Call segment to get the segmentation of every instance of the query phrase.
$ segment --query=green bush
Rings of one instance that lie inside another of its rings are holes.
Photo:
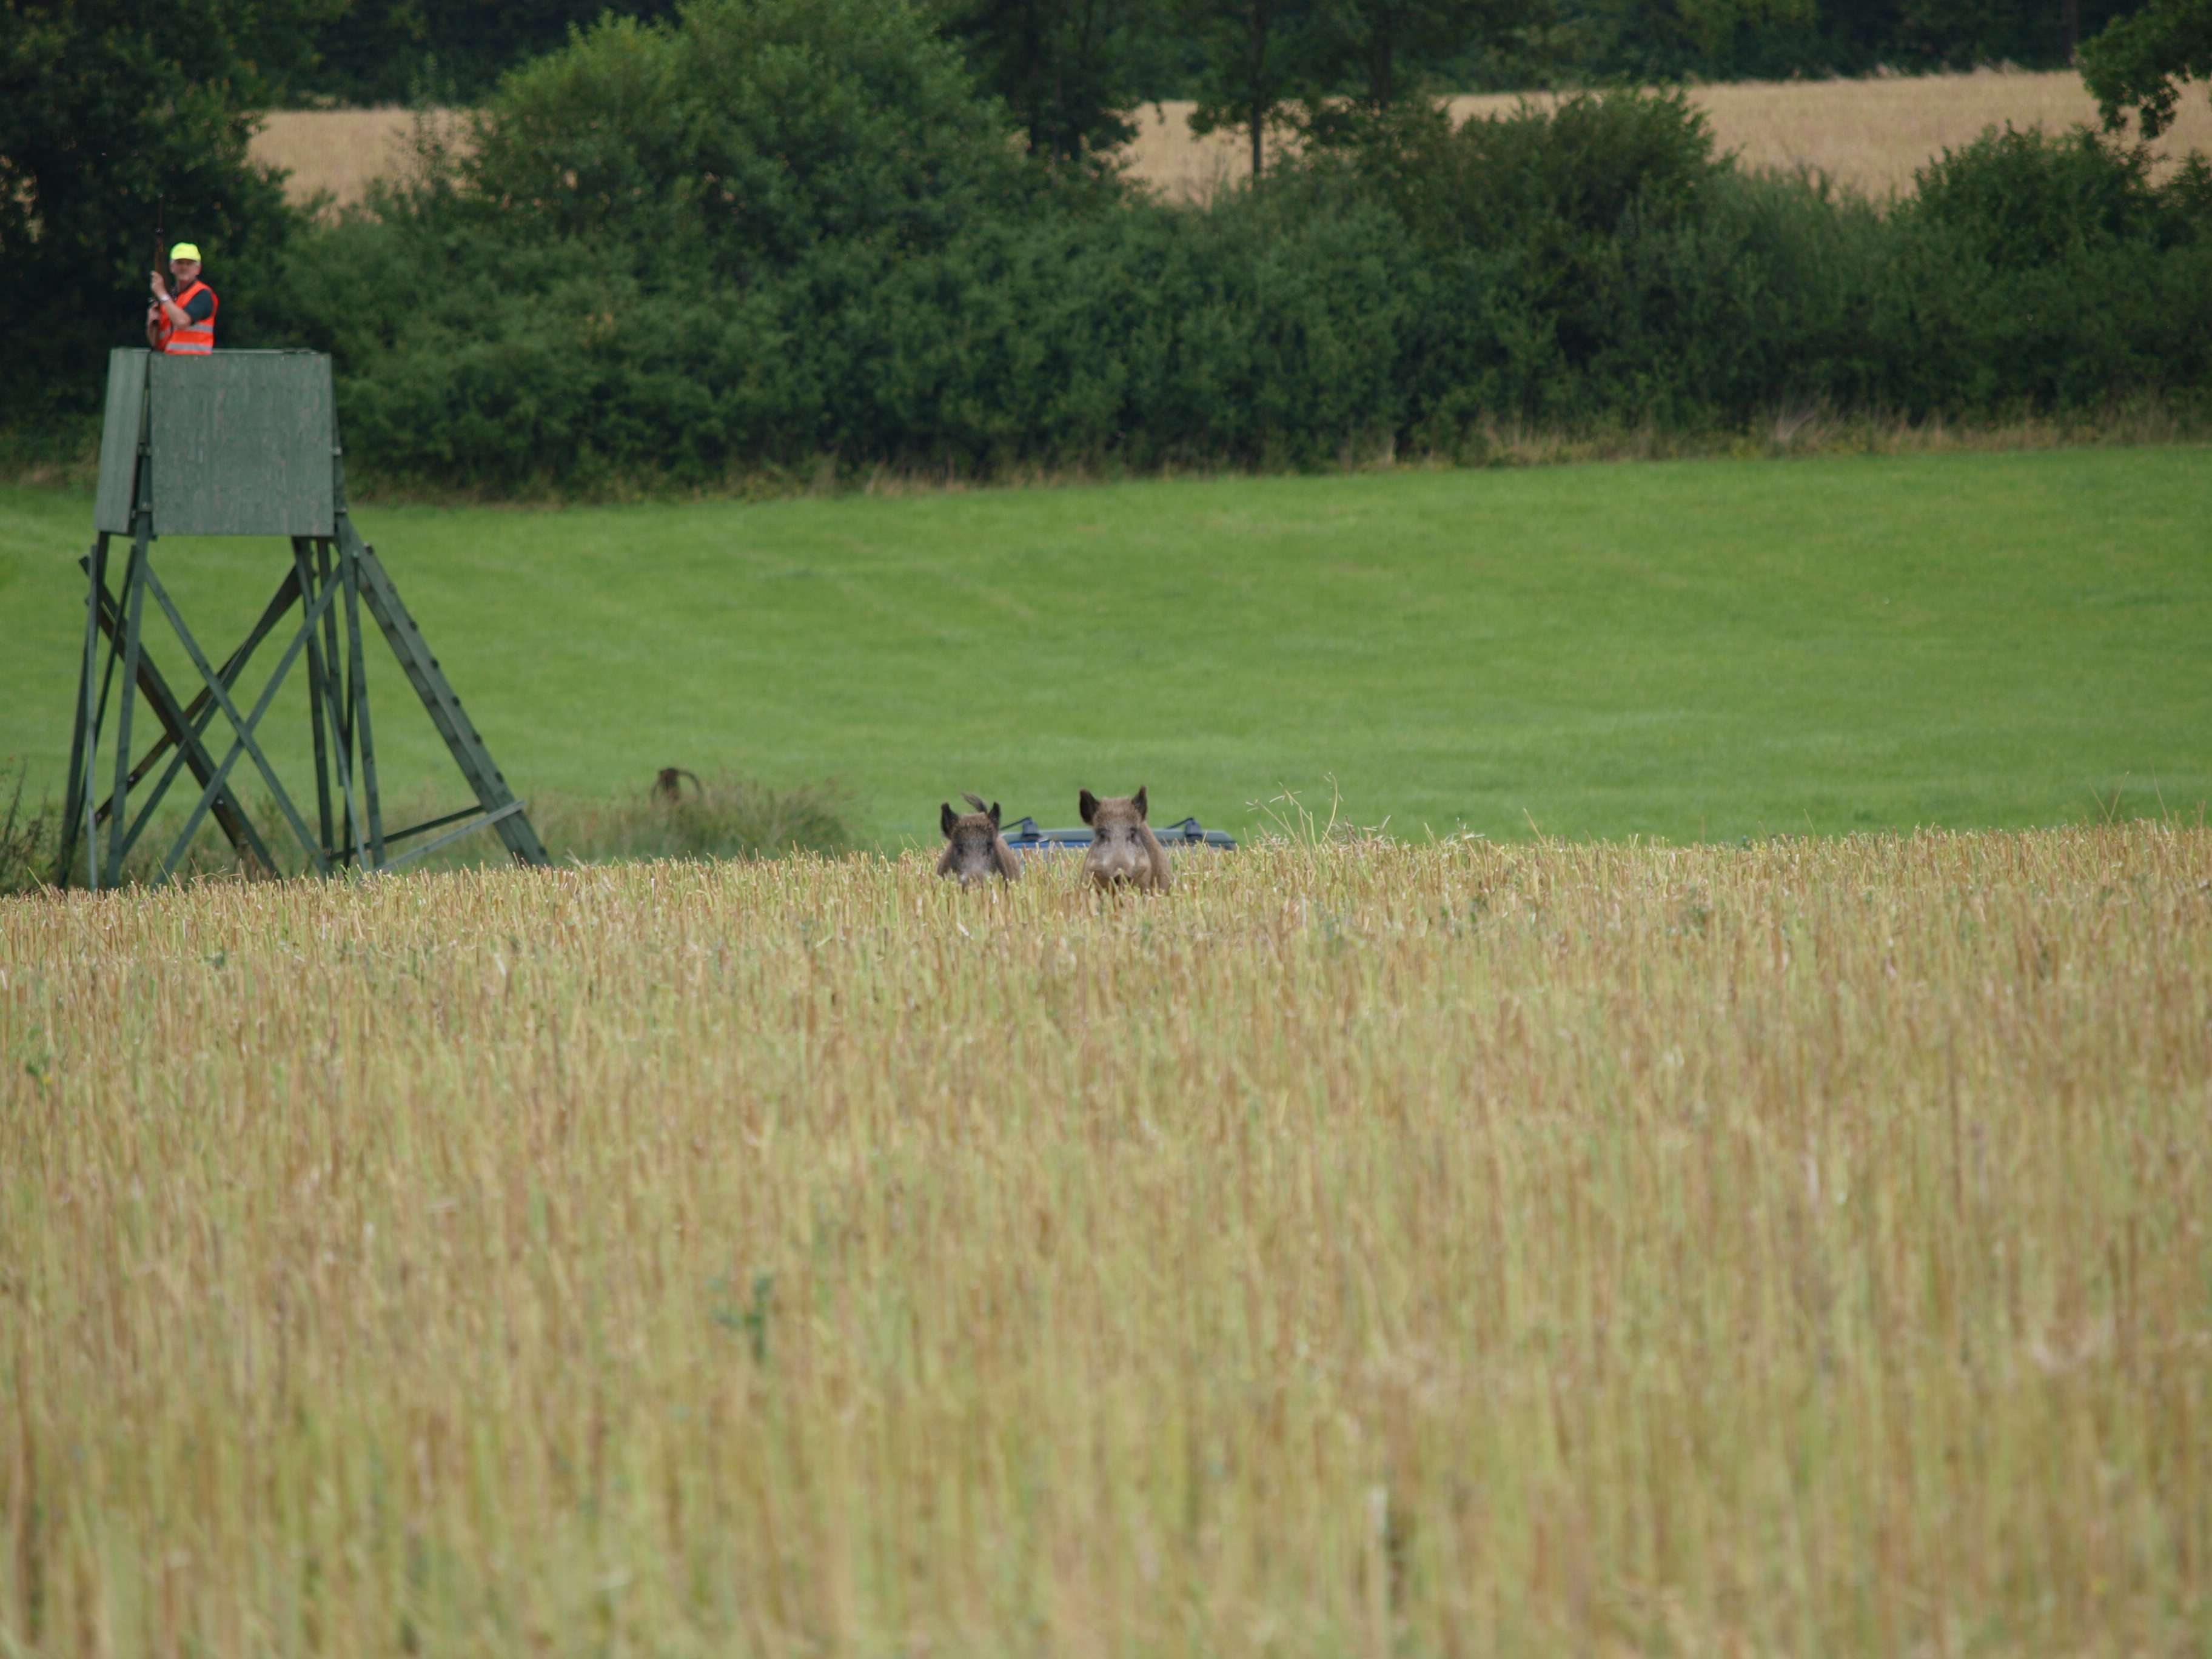
[[[1584,424],[1736,427],[1790,404],[1878,410],[1917,417],[2087,407],[2142,392],[2200,396],[2212,376],[2212,252],[2200,164],[2154,187],[2141,155],[2111,149],[2091,135],[1990,134],[1927,169],[1917,194],[1887,213],[1814,179],[1753,178],[1709,161],[1692,112],[1659,99],[1608,118],[1624,136],[1676,126],[1680,141],[1591,143],[1592,119],[1553,125],[1523,115],[1418,156],[1428,178],[1385,180],[1426,232],[1437,301],[1415,351],[1414,422],[1440,447],[1478,420],[1510,416]],[[1455,221],[1437,210],[1439,202],[1480,204]],[[1556,136],[1547,167],[1522,156]],[[1434,227],[1463,224],[1455,245]]]
[[[1897,331],[1889,402],[1914,411],[2080,408],[2144,392],[2199,398],[2212,382],[2212,199],[2199,159],[2162,185],[2151,182],[2147,157],[2078,130],[2063,136],[1994,131],[1922,171],[1915,194],[1892,216],[1887,314]]]
[[[2054,138],[2038,129],[2021,131],[1990,130],[1960,150],[1949,151],[1917,173],[1917,190],[1901,216],[1909,225],[1951,232],[1957,247],[1998,269],[2021,270],[2049,266],[2065,259],[2110,249],[2164,250],[2194,240],[2209,222],[2191,185],[2203,176],[2203,159],[2197,158],[2176,189],[2160,189],[2151,179],[2152,158],[2147,149],[2118,146],[2081,127]]]
[[[495,491],[714,485],[747,471],[884,465],[973,475],[1032,465],[1321,467],[1384,445],[1468,455],[1492,424],[1739,431],[1789,407],[1974,417],[2099,408],[2141,397],[2202,401],[2212,373],[2212,177],[2199,162],[2159,184],[2142,157],[2086,134],[1991,133],[1931,165],[1909,198],[1880,206],[1813,179],[1747,176],[1717,155],[1702,118],[1680,96],[1595,95],[1457,125],[1422,108],[1370,118],[1352,142],[1196,207],[1170,206],[1091,175],[1056,175],[1028,158],[1000,109],[975,97],[951,52],[899,0],[696,0],[665,26],[612,20],[507,80],[482,116],[476,150],[295,245],[277,332],[336,355],[351,454],[382,478]]]
[[[459,167],[463,210],[511,242],[575,246],[586,259],[620,244],[656,270],[717,274],[735,289],[793,267],[821,244],[857,240],[911,254],[935,247],[978,217],[1020,212],[1042,181],[1012,146],[1003,111],[975,97],[955,51],[903,0],[693,0],[671,25],[611,19],[562,52],[535,61],[506,78],[477,120],[473,150]]]

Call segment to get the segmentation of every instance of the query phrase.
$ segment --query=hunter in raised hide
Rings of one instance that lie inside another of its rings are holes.
[[[1080,791],[1079,805],[1083,822],[1092,829],[1093,839],[1085,857],[1085,869],[1093,883],[1103,890],[1124,885],[1164,891],[1172,883],[1171,859],[1148,824],[1146,789],[1141,787],[1133,796],[1100,799],[1086,788]]]
[[[994,878],[1009,881],[1019,879],[1020,864],[1000,833],[1001,808],[999,803],[986,804],[978,795],[963,791],[963,798],[975,810],[958,815],[949,803],[941,804],[940,826],[947,844],[936,866],[939,876],[958,879],[963,886],[981,884]]]

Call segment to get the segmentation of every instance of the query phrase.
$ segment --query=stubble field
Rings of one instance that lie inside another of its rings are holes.
[[[919,856],[465,874],[364,884],[248,884],[0,902],[0,1620],[10,1651],[63,1654],[905,1654],[2197,1653],[2212,1642],[2212,1258],[2204,1224],[2212,1127],[2212,833],[2142,823],[2047,831],[1765,842],[1742,848],[1291,841],[1185,863],[1170,896],[1102,903],[1060,865],[1004,893],[949,891]]]
[[[1691,100],[1708,115],[1718,148],[1753,169],[1815,169],[1841,185],[1878,198],[1911,189],[1914,171],[1943,152],[1968,143],[1989,126],[2043,125],[2052,131],[2100,118],[2077,72],[1984,72],[1808,82],[1723,83],[1690,88]],[[252,147],[256,160],[291,170],[291,192],[301,201],[325,191],[340,205],[362,200],[372,179],[397,177],[408,167],[416,117],[407,110],[271,111]],[[1198,137],[1189,131],[1190,101],[1169,100],[1130,112],[1139,131],[1124,154],[1132,176],[1173,198],[1196,199],[1249,172],[1249,139],[1231,131]],[[2212,148],[2212,105],[2195,95],[2183,99],[2175,126],[2156,147],[2171,156]],[[1466,94],[1449,100],[1456,119],[1510,111],[1522,94]],[[461,125],[443,115],[432,118],[446,137],[460,136]]]

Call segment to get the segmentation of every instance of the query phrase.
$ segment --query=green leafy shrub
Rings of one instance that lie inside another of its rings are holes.
[[[1516,252],[1574,271],[1573,257],[1614,234],[1632,209],[1655,222],[1669,222],[1694,210],[1702,186],[1729,167],[1716,158],[1706,118],[1679,94],[1589,95],[1567,98],[1549,109],[1526,104],[1513,112],[1470,118],[1455,128],[1441,109],[1416,104],[1391,110],[1368,129],[1350,155],[1361,179],[1396,210],[1433,258],[1465,248]]]
[[[1901,216],[1911,226],[1938,228],[1954,233],[1958,246],[1999,269],[2024,270],[2109,248],[2162,249],[2192,241],[2210,224],[2186,182],[2203,166],[2200,159],[2179,190],[2161,189],[2151,181],[2152,155],[2143,148],[2117,145],[2083,127],[2054,137],[2036,127],[2023,131],[2009,127],[1989,131],[1959,150],[1948,150],[1916,175],[1917,190]]]
[[[1916,191],[1891,217],[1885,319],[1893,330],[1889,400],[1899,407],[1949,410],[2077,408],[2145,392],[2199,398],[2212,381],[2212,219],[2200,160],[2161,185],[2151,180],[2148,157],[2079,130],[2056,137],[2038,131],[1990,132],[1922,170]]]
[[[622,243],[670,270],[720,272],[734,287],[793,266],[821,242],[872,240],[908,252],[935,247],[976,217],[1020,210],[1042,182],[1011,144],[1003,111],[975,96],[957,55],[917,9],[895,0],[694,0],[667,26],[617,18],[507,77],[476,121],[474,147],[459,166],[463,207],[512,240],[570,246],[586,261]]]
[[[665,25],[611,20],[507,79],[483,114],[472,156],[432,158],[422,177],[293,249],[280,331],[336,355],[351,453],[368,477],[496,492],[709,486],[758,469],[811,476],[822,460],[972,476],[1025,467],[1318,466],[1389,447],[1474,458],[1498,422],[1574,430],[1740,431],[1790,408],[1970,417],[2097,409],[2150,396],[2186,406],[2212,386],[2212,174],[2199,162],[2160,184],[2142,156],[2085,134],[1992,133],[1933,164],[1906,200],[1878,205],[1813,179],[1745,175],[1716,153],[1703,118],[1680,96],[1608,93],[1457,125],[1419,106],[1361,117],[1341,143],[1196,208],[1166,204],[1076,169],[1055,178],[902,0],[696,0]]]

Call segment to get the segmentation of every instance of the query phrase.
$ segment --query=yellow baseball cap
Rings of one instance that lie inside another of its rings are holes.
[[[181,242],[172,246],[169,257],[172,262],[181,259],[201,263],[201,253],[196,244],[189,242]]]

